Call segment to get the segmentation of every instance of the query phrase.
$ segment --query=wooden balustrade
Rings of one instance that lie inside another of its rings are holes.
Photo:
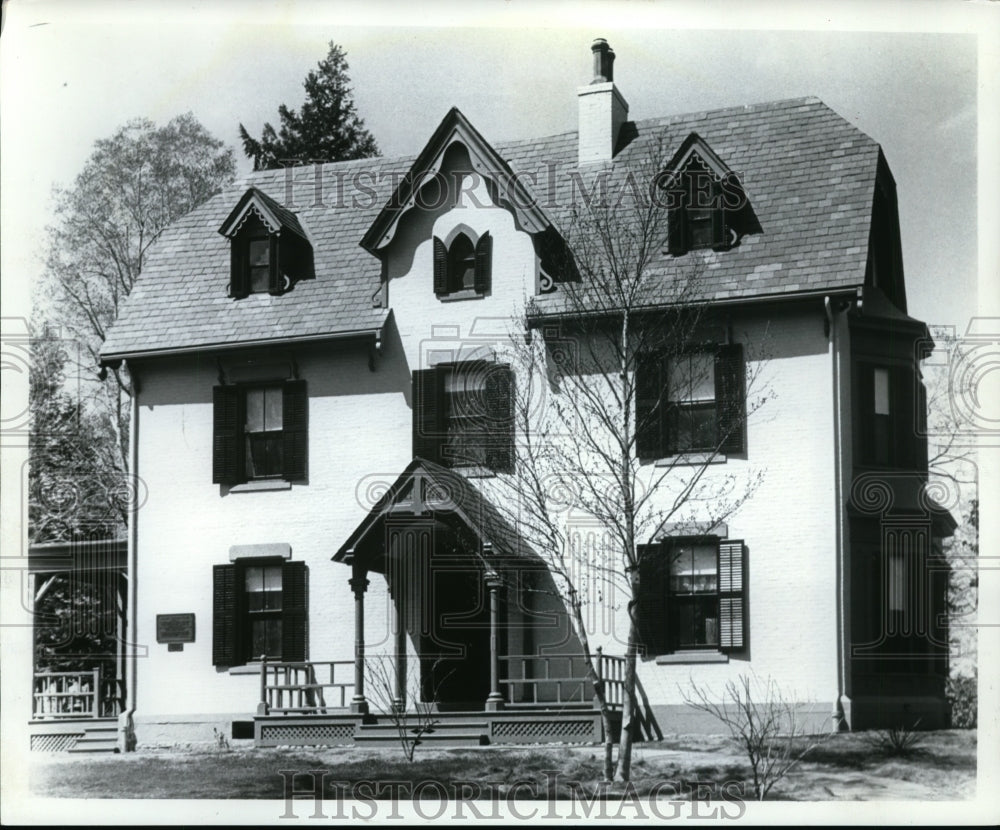
[[[506,688],[506,700],[510,706],[542,706],[572,703],[587,703],[593,699],[593,687],[587,672],[586,660],[582,654],[567,655],[508,655],[497,658],[507,669],[499,683]],[[624,675],[624,658],[605,655],[599,650],[592,657],[598,675],[603,680],[608,702],[613,705],[621,705]]]
[[[354,669],[354,661],[338,661],[272,662],[262,657],[260,677],[260,701],[257,714],[280,714],[303,713],[324,714],[329,709],[347,709],[351,694],[355,688],[354,679],[340,681],[337,677],[350,675]],[[333,696],[327,701],[327,689],[334,690]]]
[[[116,716],[118,706],[117,681],[113,679],[102,680],[100,667],[90,671],[76,672],[39,672],[34,674],[32,716],[37,719],[76,718],[94,718]]]

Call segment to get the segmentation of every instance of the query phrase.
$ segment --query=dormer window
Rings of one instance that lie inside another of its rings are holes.
[[[271,240],[268,235],[250,237],[247,242],[246,267],[250,293],[265,293],[271,289],[272,276],[271,263]]]
[[[218,232],[229,239],[231,259],[230,268],[229,295],[238,300],[250,295],[266,293],[279,295],[291,289],[297,282],[314,276],[312,248],[296,215],[256,188],[252,188],[246,192]]]
[[[491,291],[492,236],[487,232],[483,234],[474,242],[470,234],[460,230],[448,243],[434,236],[434,291],[437,296],[465,297],[482,296]]]
[[[729,169],[697,134],[692,133],[683,143],[659,179],[659,185],[664,194],[663,201],[668,210],[668,252],[674,256],[681,256],[693,250],[708,249],[723,251],[739,244],[740,238],[749,233],[759,233],[761,229],[747,198],[738,175]]]

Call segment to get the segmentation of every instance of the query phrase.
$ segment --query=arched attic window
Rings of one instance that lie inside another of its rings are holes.
[[[434,291],[437,296],[460,295],[482,295],[488,293],[491,289],[492,238],[489,232],[483,233],[475,243],[467,233],[461,231],[447,244],[438,237],[434,237]]]

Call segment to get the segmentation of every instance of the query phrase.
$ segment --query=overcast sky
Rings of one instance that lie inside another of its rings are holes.
[[[52,185],[70,183],[98,140],[130,118],[143,115],[160,123],[189,110],[213,133],[237,150],[240,121],[257,135],[265,121],[276,121],[279,102],[298,107],[303,98],[302,81],[335,40],[347,51],[357,107],[386,155],[417,153],[451,105],[458,106],[490,141],[538,136],[575,129],[577,114],[576,89],[590,79],[590,41],[606,36],[617,53],[616,80],[637,119],[809,95],[815,95],[882,144],[898,185],[902,240],[910,313],[928,322],[963,327],[976,310],[977,250],[977,35],[946,30],[975,28],[975,19],[929,13],[944,6],[960,11],[958,4],[903,4],[915,13],[895,19],[860,13],[881,5],[852,6],[852,15],[830,21],[787,4],[723,4],[728,14],[693,17],[674,3],[625,4],[613,20],[599,10],[568,15],[564,6],[522,6],[516,3],[474,5],[478,17],[463,6],[429,5],[378,14],[356,7],[233,3],[175,4],[15,2],[3,33],[2,68],[3,277],[37,277]],[[911,26],[919,18],[930,32],[833,31],[826,27],[899,28]],[[708,29],[712,25],[741,26],[741,20],[757,26],[792,26],[792,30]],[[467,25],[443,28],[440,20]],[[250,168],[240,152],[240,171]]]

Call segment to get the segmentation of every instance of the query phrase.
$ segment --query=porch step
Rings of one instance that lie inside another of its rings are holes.
[[[68,749],[68,753],[118,753],[118,731],[117,726],[101,726],[99,727],[86,727],[83,736],[76,741],[75,745]]]

